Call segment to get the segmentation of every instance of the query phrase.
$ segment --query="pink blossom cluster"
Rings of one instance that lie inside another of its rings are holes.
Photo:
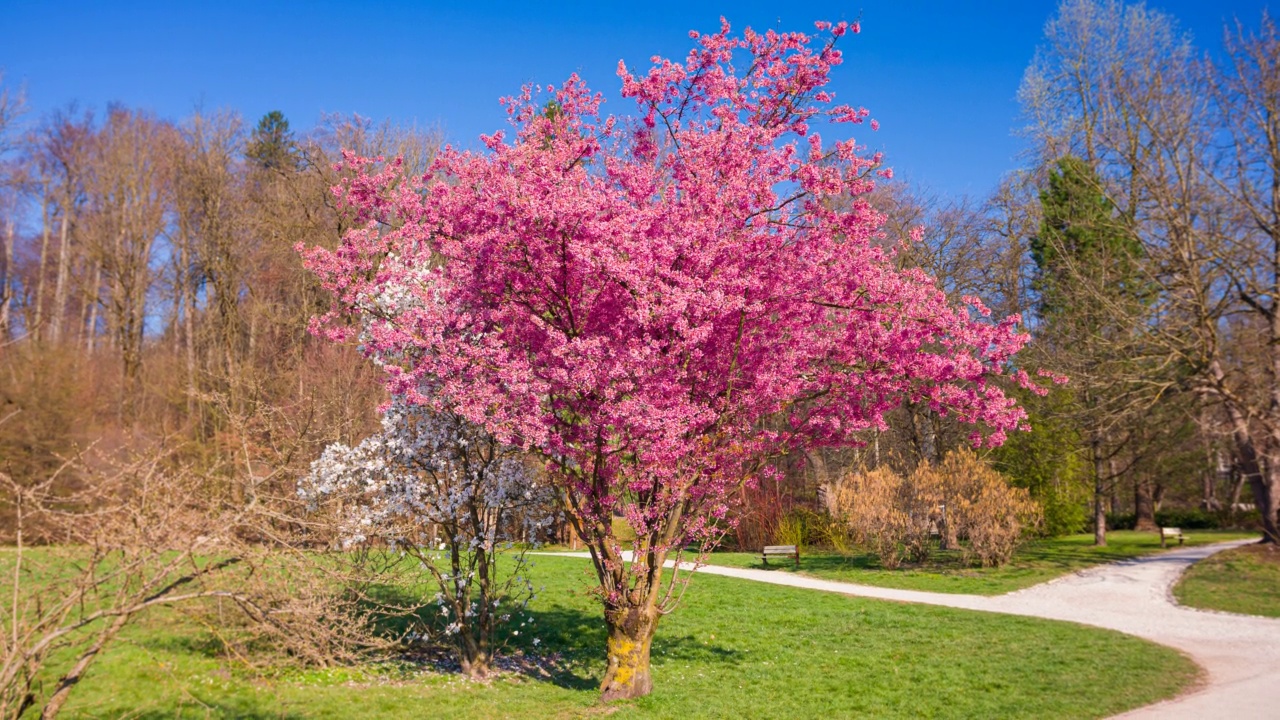
[[[426,177],[403,179],[399,163],[345,156],[353,177],[334,190],[362,221],[335,250],[305,249],[305,263],[335,295],[333,310],[315,322],[315,330],[339,341],[359,331],[366,352],[381,359],[393,394],[465,417],[500,438],[540,453],[585,538],[611,541],[610,517],[623,514],[637,533],[637,560],[713,535],[723,524],[731,491],[767,466],[766,458],[802,446],[855,444],[903,401],[917,402],[975,425],[975,442],[997,444],[1026,417],[996,378],[1033,385],[1010,361],[1026,340],[1014,316],[994,323],[976,297],[954,307],[925,272],[895,269],[893,253],[876,242],[883,219],[864,199],[882,166],[850,137],[828,142],[819,133],[863,124],[867,111],[837,103],[825,84],[842,57],[835,40],[856,26],[819,24],[821,43],[802,33],[733,33],[726,22],[716,34],[692,34],[697,45],[683,61],[658,58],[644,75],[619,65],[623,94],[640,109],[634,117],[604,116],[600,99],[576,75],[556,88],[529,88],[506,102],[515,133],[486,136],[481,153],[444,149]]]

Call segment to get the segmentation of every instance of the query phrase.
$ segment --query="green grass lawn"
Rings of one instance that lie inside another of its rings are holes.
[[[206,635],[173,612],[152,614],[103,657],[76,691],[65,716],[84,718],[231,718],[578,718],[608,715],[619,718],[793,718],[797,717],[950,718],[1086,718],[1106,716],[1173,695],[1193,681],[1197,668],[1175,651],[1117,633],[1058,622],[869,600],[711,576],[698,576],[678,611],[664,619],[653,647],[655,690],[649,697],[606,708],[597,703],[604,633],[598,606],[588,594],[590,564],[580,559],[536,557],[535,583],[547,587],[534,604],[535,630],[510,638],[514,648],[559,658],[551,677],[507,676],[484,685],[429,671],[343,670],[250,674],[216,655]]]
[[[1174,589],[1174,595],[1180,603],[1193,607],[1280,618],[1280,549],[1274,545],[1250,545],[1218,553],[1197,563],[1186,572]]]
[[[997,595],[1031,586],[1094,565],[1122,560],[1161,551],[1158,534],[1151,532],[1109,531],[1107,547],[1094,547],[1091,533],[1033,541],[1020,548],[1010,563],[1001,568],[977,568],[963,566],[957,552],[939,552],[927,562],[919,565],[905,564],[897,570],[884,570],[873,555],[863,553],[841,554],[828,551],[802,552],[800,573],[826,579],[885,587],[938,592]],[[1258,536],[1254,533],[1210,530],[1187,531],[1186,545],[1197,545]],[[759,553],[727,553],[715,552],[708,559],[709,564],[737,567],[764,568]],[[790,572],[796,571],[791,563],[772,561],[767,568]]]

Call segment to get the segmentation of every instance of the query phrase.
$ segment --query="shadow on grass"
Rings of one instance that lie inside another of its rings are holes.
[[[798,569],[794,563],[786,562],[775,562],[765,565],[758,558],[744,567],[756,570],[794,572],[829,573],[841,571],[879,571],[886,570],[877,557],[869,553],[859,554],[841,554],[832,551],[802,556]],[[923,563],[903,562],[897,570],[963,570],[969,568],[960,561],[958,553],[943,553]]]
[[[208,718],[234,718],[238,720],[302,720],[306,715],[275,708],[265,708],[256,702],[244,701],[221,702],[201,699],[198,704],[191,704],[187,706],[192,715],[197,715]],[[186,712],[175,715],[173,708],[165,709],[143,710],[129,713],[125,716],[142,720],[171,720],[176,716],[186,716]]]
[[[193,656],[209,659],[214,659],[226,657],[228,653],[227,645],[220,639],[206,632],[186,634],[155,634],[137,641],[140,646],[152,651],[160,651]]]
[[[569,690],[586,691],[598,689],[605,666],[606,629],[598,604],[580,597],[581,604],[550,604],[512,613],[513,620],[499,626],[495,640],[499,654],[515,661],[498,665],[535,682],[546,682]],[[740,652],[692,635],[668,632],[660,625],[652,646],[652,661],[656,667],[668,662],[737,664],[742,660]],[[155,633],[141,640],[140,644],[152,650],[209,659],[226,659],[230,653],[222,640],[207,632],[192,633]],[[380,615],[375,621],[378,634],[388,638],[402,637],[409,632],[429,628],[432,637],[442,637],[443,623],[434,602],[412,613]],[[264,711],[250,704],[240,706],[233,701],[225,706],[202,699],[212,716],[258,718],[295,716]],[[421,597],[405,589],[384,586],[375,590],[377,602],[408,607],[422,603]],[[456,665],[451,661],[435,666],[437,672],[449,672]],[[442,651],[439,657],[451,655],[451,648],[433,647],[427,651]],[[413,662],[421,662],[422,653],[415,651],[405,655],[418,658]],[[269,653],[273,648],[265,646],[257,649]],[[149,718],[162,716],[144,714],[137,717]]]
[[[1115,562],[1131,559],[1134,555],[1133,548],[1114,548],[1085,545],[1072,547],[1058,544],[1037,543],[1033,542],[1026,545],[1019,553],[1020,560],[1053,566],[1070,567],[1101,562]]]
[[[530,655],[556,655],[564,659],[549,680],[556,685],[572,690],[593,690],[598,688],[605,661],[607,634],[603,620],[598,612],[559,605],[531,611],[533,622],[518,636],[512,636],[513,628],[508,628],[502,640],[507,646]],[[704,663],[721,663],[736,664],[742,658],[739,651],[702,641],[691,634],[677,635],[665,633],[660,623],[652,648],[652,661],[655,666],[674,661]],[[534,637],[540,642],[535,646],[532,641]]]

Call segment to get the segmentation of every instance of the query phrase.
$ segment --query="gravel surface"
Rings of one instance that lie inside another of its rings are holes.
[[[1170,590],[1186,567],[1214,553],[1251,542],[1238,541],[1173,550],[1128,561],[1095,567],[1033,587],[1000,596],[979,596],[890,589],[825,580],[784,572],[703,565],[697,572],[858,596],[1069,621],[1116,630],[1181,650],[1207,671],[1204,682],[1185,695],[1117,716],[1123,718],[1226,718],[1236,720],[1280,718],[1280,619],[1202,611],[1177,606]]]

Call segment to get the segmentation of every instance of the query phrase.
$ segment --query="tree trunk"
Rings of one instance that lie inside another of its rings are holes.
[[[84,325],[86,347],[87,353],[92,354],[96,349],[98,317],[100,302],[100,291],[102,270],[100,263],[94,263],[93,279],[86,295],[87,319]]]
[[[1260,513],[1264,536],[1263,542],[1270,544],[1280,544],[1280,495],[1280,469],[1274,468],[1260,469],[1250,475],[1250,483],[1254,491],[1255,503]]]
[[[1221,462],[1217,452],[1210,452],[1208,456],[1209,460],[1208,466],[1202,477],[1202,497],[1201,506],[1205,511],[1214,512],[1221,509],[1221,504],[1217,497],[1217,483]]]
[[[185,361],[188,422],[196,416],[196,364],[194,334],[194,315],[196,311],[195,282],[191,268],[194,262],[190,239],[184,234],[181,242],[178,272],[179,286],[177,301],[180,309],[182,328],[181,334]]]
[[[1223,407],[1231,424],[1232,436],[1237,448],[1240,471],[1252,488],[1256,505],[1261,517],[1264,536],[1263,542],[1280,545],[1280,469],[1275,462],[1266,462],[1255,441],[1246,412],[1229,397],[1224,397]],[[1224,386],[1225,374],[1216,358],[1208,368],[1218,388]]]
[[[1229,506],[1232,518],[1235,518],[1241,503],[1241,498],[1244,487],[1247,481],[1247,477],[1240,471],[1238,460],[1233,459],[1231,472],[1233,483]]]
[[[618,608],[606,608],[605,617],[608,633],[607,649],[608,665],[601,687],[602,702],[643,697],[652,691],[652,680],[650,666],[650,653],[652,640],[657,628],[659,614],[651,601],[639,606],[625,606]]]
[[[42,326],[44,302],[47,257],[51,231],[51,222],[49,206],[48,185],[46,180],[41,198],[42,227],[41,236],[41,247],[37,269],[37,289],[33,300],[34,306],[34,323],[27,329],[34,337],[42,337],[46,335]]]
[[[484,679],[489,674],[492,657],[492,653],[481,632],[482,637],[478,639],[468,630],[462,633],[458,644],[459,658],[463,673],[468,677],[474,679]]]
[[[59,241],[58,262],[55,285],[53,305],[51,309],[51,322],[50,335],[55,342],[61,341],[62,327],[65,313],[70,256],[69,247],[69,227],[71,202],[68,200],[61,219]]]
[[[1106,500],[1105,493],[1101,487],[1095,487],[1094,510],[1095,538],[1094,542],[1095,546],[1107,546],[1106,533],[1106,525],[1107,521],[1106,512]]]
[[[1144,531],[1155,531],[1159,529],[1155,519],[1155,503],[1150,480],[1135,479],[1134,486],[1135,530]]]
[[[16,221],[11,215],[5,224],[5,236],[3,250],[3,257],[0,261],[0,345],[4,344],[9,338],[10,332],[12,299],[14,295],[16,283],[13,281],[16,232]]]
[[[1091,448],[1094,468],[1095,492],[1094,502],[1095,546],[1106,546],[1106,522],[1107,488],[1104,479],[1104,462],[1101,452],[1101,439],[1095,435],[1091,440]]]

